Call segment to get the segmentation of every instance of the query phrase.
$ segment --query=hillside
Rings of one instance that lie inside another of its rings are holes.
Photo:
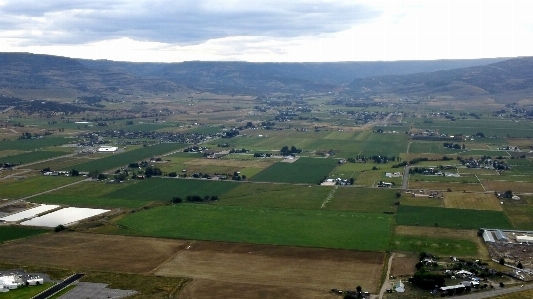
[[[506,60],[483,66],[477,66],[466,68],[398,76],[383,76],[355,79],[349,86],[352,93],[369,95],[392,94],[407,96],[417,95],[422,96],[449,95],[457,97],[470,97],[483,95],[518,96],[530,93],[533,89],[533,57],[525,57]]]

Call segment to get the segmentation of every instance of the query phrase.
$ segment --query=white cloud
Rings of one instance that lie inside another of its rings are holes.
[[[0,51],[22,51],[82,58],[142,61],[232,60],[259,61],[342,61],[473,58],[490,57],[533,56],[533,22],[528,15],[533,9],[533,5],[525,1],[352,1],[316,0],[294,1],[278,0],[246,1],[242,0],[132,1],[111,0],[107,1],[17,1],[9,0],[0,5]]]

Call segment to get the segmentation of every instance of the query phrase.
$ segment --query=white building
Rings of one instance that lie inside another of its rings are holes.
[[[118,147],[100,147],[98,150],[99,153],[104,153],[109,152],[113,153],[117,151],[118,149]]]

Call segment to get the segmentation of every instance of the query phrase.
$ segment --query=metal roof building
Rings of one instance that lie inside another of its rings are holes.
[[[486,230],[483,233],[483,238],[485,242],[495,242],[495,241],[491,232]]]
[[[498,241],[506,241],[508,240],[506,236],[505,236],[501,230],[495,230],[494,232],[495,236]]]

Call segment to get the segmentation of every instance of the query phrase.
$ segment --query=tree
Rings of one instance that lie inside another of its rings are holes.
[[[401,196],[401,192],[396,192],[396,198],[400,198]]]
[[[501,283],[500,281],[499,286],[503,288],[505,285],[502,281]]]
[[[60,224],[61,225],[56,226],[54,230],[55,232],[59,232],[65,230],[66,227],[65,226]]]
[[[107,175],[102,173],[100,173],[97,175],[97,179],[100,180],[105,180],[107,177]]]
[[[516,267],[520,269],[523,269],[523,266],[521,262],[518,262],[517,266]]]
[[[502,256],[499,260],[499,264],[502,265],[506,264],[505,263],[505,260]]]
[[[362,292],[362,287],[361,286],[357,286],[356,289],[357,292],[360,293]]]
[[[424,264],[422,262],[417,262],[419,263],[416,263],[415,267],[418,271],[419,270],[423,267]]]
[[[355,181],[353,177],[349,179],[350,185],[354,185],[354,181]]]
[[[171,201],[173,204],[179,203],[183,202],[183,199],[180,197],[173,197]]]
[[[79,176],[79,171],[75,169],[73,169],[70,171],[70,175],[73,176]]]

